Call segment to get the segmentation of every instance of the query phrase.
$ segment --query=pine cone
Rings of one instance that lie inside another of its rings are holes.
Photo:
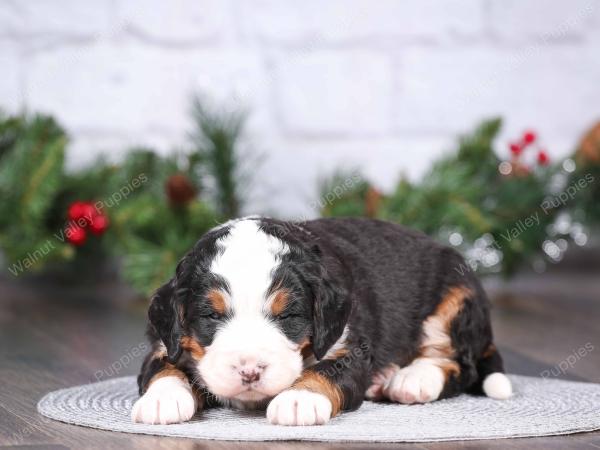
[[[600,163],[600,122],[598,122],[585,134],[576,153],[576,157],[579,162],[585,164],[596,164]]]
[[[173,175],[168,178],[165,184],[165,188],[167,196],[171,205],[176,206],[184,206],[196,197],[197,192],[195,187],[186,175],[179,173]]]

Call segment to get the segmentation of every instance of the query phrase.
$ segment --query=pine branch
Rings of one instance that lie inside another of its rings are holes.
[[[34,243],[45,241],[51,233],[45,227],[48,215],[64,177],[63,168],[66,137],[63,131],[50,117],[35,116],[31,118],[22,118],[18,138],[12,141],[12,146],[6,149],[0,165],[0,194],[3,200],[0,204],[0,241],[5,252],[11,261],[21,259],[27,256],[28,244],[31,251],[35,250]]]
[[[194,147],[194,152],[190,157],[190,164],[193,168],[200,167],[201,174],[209,178],[212,183],[214,198],[217,210],[224,218],[239,217],[244,197],[242,191],[246,182],[250,178],[247,166],[242,163],[242,156],[240,150],[240,143],[246,119],[245,113],[228,113],[207,107],[206,102],[195,97],[192,104],[192,114],[196,129],[190,136]]]

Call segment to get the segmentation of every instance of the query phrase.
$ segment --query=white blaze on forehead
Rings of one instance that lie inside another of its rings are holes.
[[[211,272],[222,277],[229,284],[230,295],[224,296],[228,309],[232,310],[231,317],[224,321],[219,327],[198,366],[199,371],[209,390],[220,398],[233,399],[237,402],[264,401],[290,387],[302,371],[302,357],[296,343],[290,341],[285,335],[267,316],[272,299],[267,299],[268,290],[271,286],[274,272],[280,263],[281,256],[289,251],[288,246],[280,240],[260,230],[258,220],[242,219],[229,224],[229,233],[216,243],[222,250],[215,257],[210,268]],[[249,398],[247,388],[240,375],[240,367],[254,366],[262,371],[259,379],[252,386],[254,398]]]
[[[265,305],[266,295],[272,281],[272,274],[280,262],[280,257],[289,250],[286,244],[280,240],[260,230],[257,220],[248,219],[238,221],[232,225],[228,234],[218,241],[218,245],[224,248],[224,252],[216,256],[211,265],[210,271],[219,275],[227,281],[230,289],[230,297],[226,299],[228,306],[236,312],[262,311]]]

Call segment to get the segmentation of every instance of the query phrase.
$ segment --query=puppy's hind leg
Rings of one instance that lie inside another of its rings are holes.
[[[472,290],[462,287],[455,287],[448,290],[435,309],[423,322],[421,341],[417,357],[409,365],[395,370],[391,376],[387,376],[382,389],[383,396],[393,401],[404,403],[424,403],[443,398],[448,398],[463,392],[482,393],[494,399],[506,399],[512,395],[512,387],[509,379],[505,376],[501,357],[492,343],[492,336],[486,299],[480,294],[474,294]]]
[[[448,290],[436,307],[433,313],[424,320],[422,327],[422,334],[417,356],[411,363],[388,374],[382,388],[382,393],[384,397],[390,400],[406,404],[431,402],[443,396],[450,396],[460,392],[461,366],[457,361],[457,353],[453,345],[451,334],[451,326],[463,308],[464,304],[470,300],[472,294],[469,289],[462,287],[456,287]]]

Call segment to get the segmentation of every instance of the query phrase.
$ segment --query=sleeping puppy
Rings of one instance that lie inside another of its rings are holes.
[[[341,412],[357,409],[365,399],[409,404],[424,403],[470,391],[503,400],[512,394],[511,383],[503,373],[502,359],[493,344],[488,301],[481,286],[457,252],[438,244],[424,235],[390,223],[366,219],[323,219],[296,223],[253,217],[229,222],[206,233],[178,265],[174,277],[157,291],[150,306],[148,334],[153,345],[143,364],[138,382],[141,397],[132,408],[133,422],[165,424],[187,421],[198,411],[217,404],[242,409],[266,408],[268,422],[283,425],[321,425]]]

